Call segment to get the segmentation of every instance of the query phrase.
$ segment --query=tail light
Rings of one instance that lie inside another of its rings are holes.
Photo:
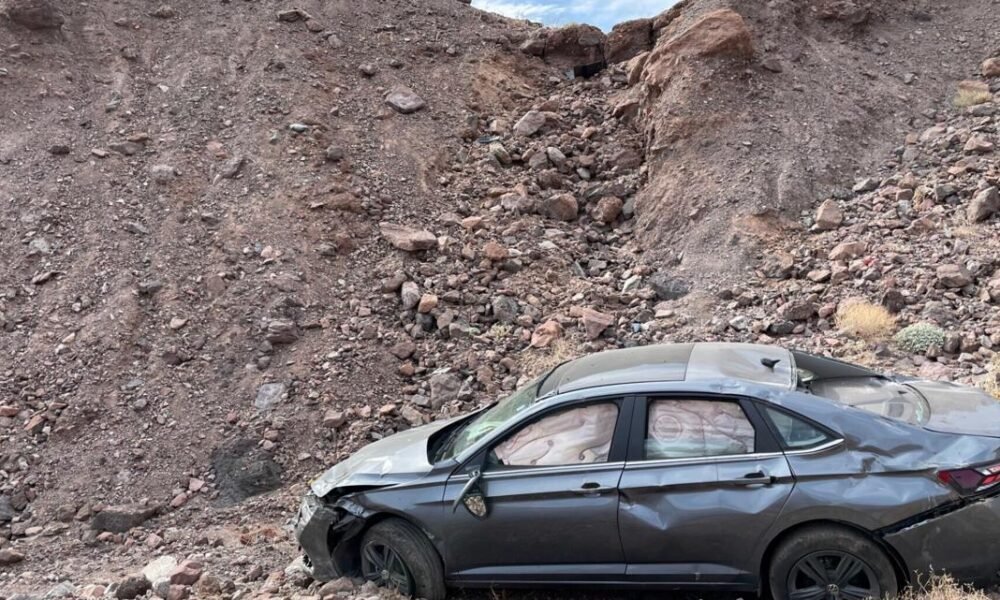
[[[990,465],[991,466],[942,471],[938,472],[938,478],[943,482],[949,484],[962,493],[975,493],[1000,484],[1000,464]]]

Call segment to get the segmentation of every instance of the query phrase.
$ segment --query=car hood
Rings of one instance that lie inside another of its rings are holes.
[[[432,466],[428,460],[427,444],[430,436],[456,420],[450,419],[436,422],[395,434],[370,444],[328,470],[319,477],[311,482],[312,491],[321,498],[339,487],[370,486],[384,486],[395,485],[416,479],[430,472]]]

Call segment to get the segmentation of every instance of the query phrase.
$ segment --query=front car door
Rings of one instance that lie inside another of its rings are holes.
[[[735,588],[755,588],[759,565],[751,564],[756,545],[776,519],[794,484],[787,460],[755,406],[747,400],[729,397],[663,394],[636,399],[628,457],[620,484],[620,528],[629,579],[678,587],[720,584]]]
[[[479,518],[461,505],[447,517],[446,546],[450,583],[457,585],[488,585],[492,583],[569,582],[621,580],[625,572],[624,555],[618,532],[618,484],[624,464],[632,406],[632,399],[613,398],[576,402],[532,415],[459,469],[447,484],[444,500],[447,506],[459,499],[471,473],[481,468],[480,486],[487,513]]]

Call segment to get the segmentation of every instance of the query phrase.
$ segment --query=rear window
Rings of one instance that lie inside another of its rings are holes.
[[[881,377],[851,377],[810,382],[808,390],[815,395],[830,399],[846,405],[866,410],[881,416],[920,426],[926,425],[930,417],[930,409],[926,401],[909,387]]]

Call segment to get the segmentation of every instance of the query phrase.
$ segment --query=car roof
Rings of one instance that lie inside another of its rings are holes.
[[[589,388],[636,383],[703,381],[724,378],[791,389],[794,382],[792,357],[789,351],[777,346],[737,343],[707,343],[662,344],[607,351],[588,355],[559,365],[542,380],[538,391],[539,398],[554,393],[559,394]]]

